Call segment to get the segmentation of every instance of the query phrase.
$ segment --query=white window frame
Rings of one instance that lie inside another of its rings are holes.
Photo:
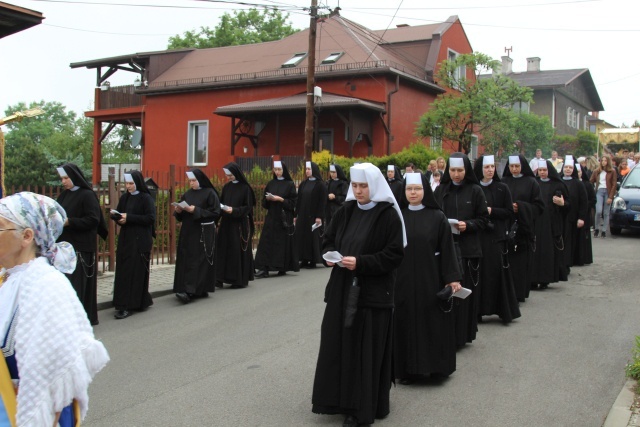
[[[281,68],[291,68],[295,67],[301,62],[308,56],[308,52],[299,52],[294,54],[291,58],[281,65]]]
[[[188,122],[187,151],[187,166],[205,166],[208,164],[209,130],[209,120],[196,120]],[[200,135],[205,137],[204,146],[204,162],[196,162],[194,148],[194,144],[198,143],[198,133],[197,133],[201,126],[205,126],[205,133]]]
[[[321,65],[325,65],[332,64],[336,63],[344,54],[344,52],[332,52],[332,53],[323,60],[322,59]]]
[[[453,76],[454,80],[459,82],[464,78],[466,78],[466,66],[462,65],[461,65],[454,71],[454,75]],[[460,54],[452,49],[448,49],[447,59],[451,61],[454,61]],[[454,88],[460,90],[460,88],[457,84]]]

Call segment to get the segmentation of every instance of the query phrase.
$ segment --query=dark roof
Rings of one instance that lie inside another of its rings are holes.
[[[101,67],[115,67],[124,64],[128,64],[132,61],[138,63],[142,61],[148,61],[152,56],[159,55],[169,54],[177,52],[188,52],[196,49],[179,49],[181,50],[163,51],[156,51],[144,52],[122,55],[118,56],[72,63],[70,64],[70,68],[78,68],[85,67],[89,69]]]
[[[2,38],[29,28],[39,24],[45,19],[41,12],[36,11],[1,2],[0,3],[0,38]]]
[[[274,111],[304,111],[306,107],[307,96],[306,93],[301,93],[292,96],[268,99],[224,106],[218,107],[213,113],[224,116],[235,116],[240,114],[253,113],[258,113]],[[382,112],[386,111],[384,105],[381,103],[326,93],[324,93],[321,99],[315,103],[316,107],[320,107],[324,109],[350,108],[357,107]]]

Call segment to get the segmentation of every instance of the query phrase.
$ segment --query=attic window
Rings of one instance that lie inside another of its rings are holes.
[[[337,53],[332,53],[326,58],[321,62],[321,65],[332,64],[336,63],[340,57],[344,55],[344,52],[335,52]]]
[[[298,53],[294,54],[294,56],[287,61],[281,65],[281,68],[288,68],[297,66],[301,61],[307,57],[307,52],[301,52],[303,53]]]

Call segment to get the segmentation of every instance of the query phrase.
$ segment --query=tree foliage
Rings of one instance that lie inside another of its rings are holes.
[[[186,32],[182,35],[176,35],[169,38],[168,49],[197,48],[208,48],[229,46],[250,44],[278,40],[288,36],[298,31],[293,28],[291,22],[287,22],[289,14],[284,15],[280,10],[264,8],[262,12],[255,8],[246,10],[234,11],[232,15],[225,12],[220,19],[219,23],[212,29],[206,26]]]
[[[576,136],[568,135],[556,136],[553,141],[554,148],[560,153],[565,155],[568,154],[572,154],[577,157],[580,156],[592,156],[597,150],[598,139],[597,135],[587,131],[581,130],[578,131]]]
[[[446,93],[438,95],[430,110],[421,117],[416,130],[417,135],[424,137],[440,137],[444,140],[457,141],[459,150],[469,154],[474,135],[479,138],[479,145],[490,144],[493,152],[503,149],[513,142],[520,113],[514,111],[513,106],[532,101],[533,92],[530,88],[524,87],[504,75],[496,73],[499,67],[499,62],[482,53],[461,54],[453,60],[446,60],[442,62],[435,78],[439,84],[450,89]],[[468,78],[468,73],[473,73],[473,78]],[[478,78],[482,74],[490,74],[482,78]]]

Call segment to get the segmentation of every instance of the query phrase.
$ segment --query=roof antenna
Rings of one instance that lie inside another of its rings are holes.
[[[508,48],[506,46],[505,48],[505,52],[507,53],[507,57],[510,57],[510,53],[511,53],[513,49],[512,46]]]

